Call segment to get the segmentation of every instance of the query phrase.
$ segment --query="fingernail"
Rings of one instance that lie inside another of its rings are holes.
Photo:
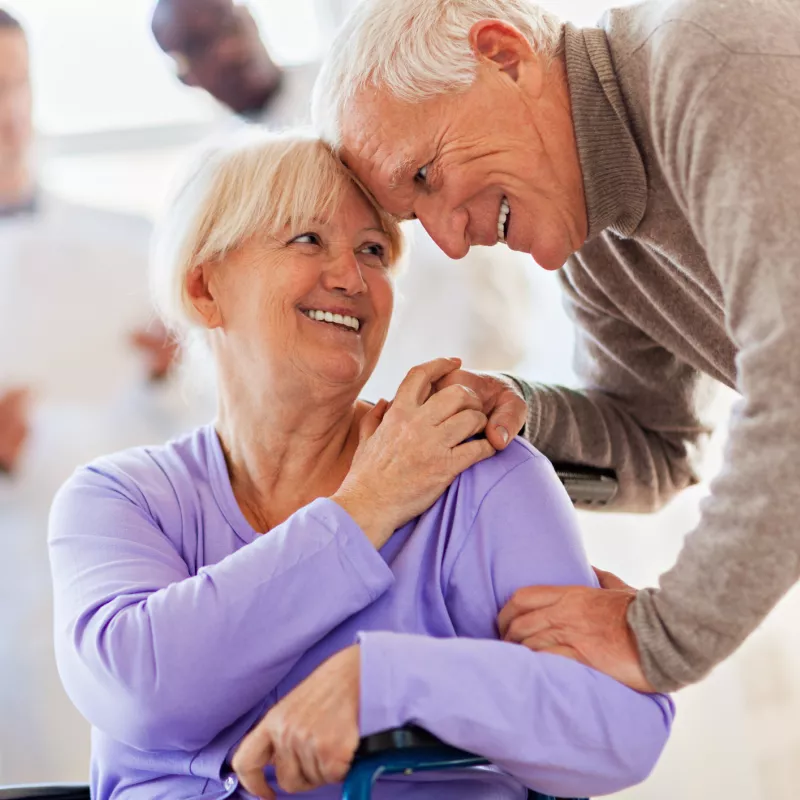
[[[509,434],[506,428],[502,427],[503,426],[498,426],[497,430],[504,444],[508,442],[509,438]]]

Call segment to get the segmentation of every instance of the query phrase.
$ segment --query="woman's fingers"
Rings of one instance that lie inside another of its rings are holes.
[[[301,755],[293,749],[281,749],[276,753],[275,762],[275,772],[278,783],[287,792],[294,793],[307,791],[322,783],[318,781],[314,783],[314,775],[316,768],[313,762],[313,756],[304,760]],[[306,769],[312,774],[307,774]]]
[[[363,442],[370,438],[375,433],[383,419],[384,416],[389,407],[389,403],[384,399],[380,399],[364,416],[359,425],[359,442]]]
[[[455,473],[454,477],[475,464],[494,455],[496,451],[486,439],[475,439],[459,445],[452,450]]]
[[[446,358],[440,358],[425,363],[412,368],[400,384],[394,402],[399,406],[407,408],[417,408],[426,401],[433,391],[433,384],[452,372],[460,368],[461,364],[460,359]]]
[[[445,438],[445,444],[450,447],[455,447],[476,435],[484,431],[487,423],[487,417],[482,411],[470,409],[459,412],[442,423],[439,427]]]
[[[267,800],[275,800],[275,794],[269,786],[265,778],[263,770],[266,765],[272,762],[274,755],[274,743],[268,727],[262,722],[249,732],[245,737],[234,755],[231,764],[242,786],[252,795]]]
[[[437,426],[464,410],[471,409],[483,412],[483,403],[477,394],[469,387],[462,384],[454,384],[432,395],[423,405],[423,411],[426,419],[430,424]]]

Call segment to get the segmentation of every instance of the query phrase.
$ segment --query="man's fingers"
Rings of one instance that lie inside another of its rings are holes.
[[[493,408],[486,409],[489,419],[486,431],[487,438],[497,450],[503,450],[514,437],[518,434],[525,424],[527,416],[527,406],[522,396],[510,389],[500,393]]]
[[[507,626],[505,632],[502,636],[503,640],[514,643],[522,643],[531,637],[539,635],[551,630],[552,624],[549,609],[543,609],[522,614],[514,618]]]
[[[399,405],[417,407],[423,404],[428,398],[433,390],[433,384],[460,367],[461,363],[460,359],[440,358],[425,363],[412,368],[400,384],[394,402]]]
[[[557,586],[531,586],[517,590],[499,613],[497,620],[501,638],[504,638],[511,624],[515,618],[521,615],[551,606],[560,601],[571,587]]]
[[[559,655],[581,663],[584,663],[576,650],[568,646],[562,645],[553,645],[548,647],[536,646],[537,642],[533,639],[523,641],[521,644],[531,650],[538,652],[545,652],[554,655]]]
[[[623,581],[618,577],[612,573],[593,567],[595,573],[599,581],[600,585],[603,589],[612,589],[628,591],[635,591],[635,589]]]
[[[246,736],[235,753],[231,763],[232,767],[240,782],[249,793],[257,797],[269,800],[274,800],[275,794],[269,786],[263,772],[265,766],[271,762],[274,756],[274,745],[271,735],[267,729],[259,725]]]

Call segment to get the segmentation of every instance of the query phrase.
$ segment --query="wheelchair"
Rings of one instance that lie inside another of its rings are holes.
[[[415,772],[480,767],[491,763],[484,758],[445,744],[429,733],[412,725],[362,738],[350,771],[343,785],[342,800],[370,800],[372,788],[381,775],[399,774],[408,775]],[[564,464],[554,464],[555,470],[574,504],[595,508],[603,507],[613,500],[618,488],[615,474],[612,470]],[[89,786],[81,784],[34,784],[0,787],[0,800],[91,800]],[[528,800],[567,800],[529,791]]]
[[[483,758],[445,744],[424,730],[413,726],[408,726],[372,735],[362,739],[349,773],[343,785],[341,800],[370,800],[373,786],[381,776],[396,774],[410,775],[416,772],[455,769],[465,769],[487,765],[491,763]],[[40,784],[0,787],[0,800],[91,800],[89,786],[80,784]],[[567,800],[529,791],[528,800]]]

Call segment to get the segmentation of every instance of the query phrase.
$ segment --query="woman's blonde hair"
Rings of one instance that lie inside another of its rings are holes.
[[[324,219],[337,210],[349,183],[356,184],[375,208],[381,225],[390,240],[389,263],[397,264],[402,254],[403,238],[398,222],[382,210],[321,140],[303,131],[275,133],[253,126],[242,130],[207,149],[196,159],[156,229],[151,260],[151,288],[157,311],[174,332],[183,334],[194,325],[194,310],[186,295],[186,277],[194,267],[221,257],[257,233],[274,234],[288,224],[300,230],[313,219]]]

